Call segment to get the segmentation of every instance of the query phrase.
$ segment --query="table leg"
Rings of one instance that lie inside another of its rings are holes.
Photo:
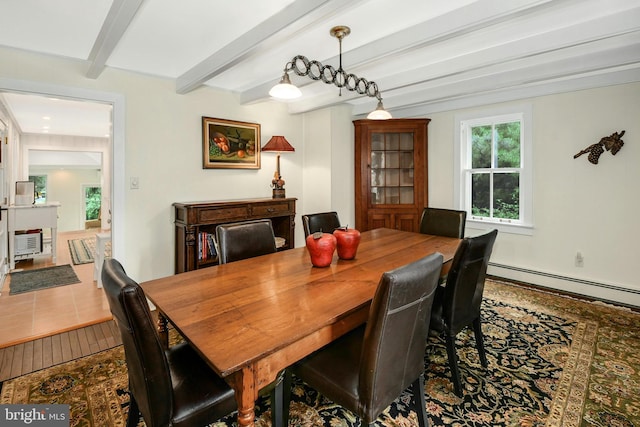
[[[258,398],[258,391],[255,386],[255,376],[252,365],[241,369],[226,379],[234,390],[238,408],[238,427],[254,427],[255,415],[255,402]]]
[[[163,345],[165,349],[169,349],[168,334],[168,330],[167,326],[168,322],[167,318],[162,313],[158,311],[157,316],[157,328],[161,344]]]

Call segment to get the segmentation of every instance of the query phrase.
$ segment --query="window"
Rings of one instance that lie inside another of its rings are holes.
[[[34,182],[35,194],[35,203],[37,204],[46,203],[47,187],[47,175],[30,175],[28,178],[29,181]]]
[[[487,112],[456,117],[458,133],[457,137],[456,170],[457,179],[456,186],[459,208],[467,211],[468,222],[490,223],[492,227],[507,232],[530,234],[532,225],[531,156],[531,108],[526,106],[515,109]]]
[[[85,221],[90,220],[95,220],[99,219],[100,215],[101,203],[101,186],[90,186],[86,185],[83,186],[84,198],[84,217]]]

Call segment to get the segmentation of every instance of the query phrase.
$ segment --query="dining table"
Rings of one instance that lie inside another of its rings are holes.
[[[443,270],[447,270],[461,239],[382,228],[362,232],[355,259],[342,261],[335,253],[330,266],[322,268],[312,266],[307,247],[301,247],[152,280],[139,284],[158,311],[160,333],[166,341],[167,321],[234,390],[238,408],[238,426],[254,426],[255,406],[260,390],[275,380],[279,372],[367,321],[370,306],[382,274],[437,252],[443,254]]]

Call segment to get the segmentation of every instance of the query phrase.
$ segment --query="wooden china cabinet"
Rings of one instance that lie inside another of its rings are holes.
[[[427,160],[427,129],[430,119],[357,120],[353,122],[355,127],[355,214],[356,228],[361,231],[384,227],[415,232],[419,231],[419,222],[423,209],[428,203]]]

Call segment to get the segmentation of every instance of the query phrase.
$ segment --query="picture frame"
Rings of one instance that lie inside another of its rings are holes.
[[[235,169],[260,169],[261,142],[260,125],[261,124],[207,117],[202,116],[203,151],[203,169],[214,169],[218,168]]]

